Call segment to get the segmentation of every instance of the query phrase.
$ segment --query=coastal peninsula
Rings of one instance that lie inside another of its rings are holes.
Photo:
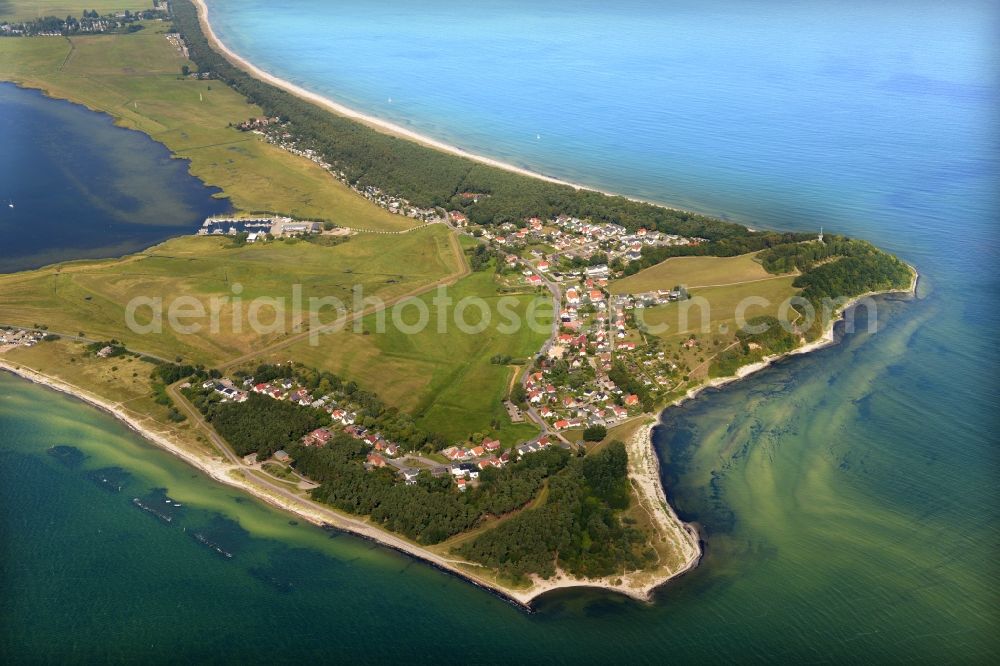
[[[378,124],[254,69],[214,41],[205,11],[183,0],[172,3],[170,21],[154,20],[135,33],[70,38],[30,64],[19,58],[2,76],[107,112],[191,160],[192,173],[221,188],[243,215],[281,214],[314,222],[307,232],[249,240],[249,234],[180,238],[117,261],[57,266],[0,277],[0,324],[24,331],[44,327],[60,339],[7,347],[2,367],[95,403],[212,476],[320,524],[333,525],[405,551],[523,603],[558,587],[600,586],[647,600],[654,588],[698,563],[697,535],[674,514],[664,495],[648,425],[657,409],[782,357],[827,344],[842,309],[867,294],[915,289],[916,271],[865,242],[831,235],[759,232],[708,217],[615,197],[544,178]],[[293,312],[279,329],[259,334],[224,329],[211,335],[145,335],[126,328],[125,302],[141,293],[167,299],[196,292],[198,298],[232,295],[231,274],[260,294],[285,295],[302,284],[345,293],[362,283],[382,304],[352,309],[344,324],[359,324],[313,342]],[[417,298],[437,315],[431,292],[443,286],[488,301],[506,297],[524,317],[542,301],[551,307],[541,329],[478,338],[459,331],[419,333],[405,338],[375,331],[376,314]],[[136,99],[130,109],[81,86],[72,69],[101,50],[95,40],[116,40],[120,54],[154,53],[150,72],[116,73],[104,82],[134,96],[160,94],[161,100]],[[779,303],[797,296],[821,316],[794,309],[790,328],[738,329],[735,300],[755,294],[772,302],[747,323],[778,323]],[[684,328],[676,317],[699,297],[712,305],[706,326]],[[145,364],[125,409],[118,357]],[[243,148],[233,164],[195,148],[208,137]],[[565,525],[568,541],[548,544],[540,536],[512,555],[509,544]],[[440,512],[420,517],[402,508],[416,493]],[[162,85],[155,94],[132,87],[142,74],[154,74]],[[15,49],[34,37],[0,42],[0,49]],[[191,142],[167,130],[180,120]],[[279,419],[294,426],[283,431],[268,428]],[[175,103],[167,115],[155,101]]]

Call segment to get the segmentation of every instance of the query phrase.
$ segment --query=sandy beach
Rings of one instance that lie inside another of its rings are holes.
[[[339,115],[358,121],[385,133],[404,138],[435,149],[519,174],[579,189],[597,190],[542,174],[498,160],[469,152],[457,147],[421,134],[392,122],[363,113],[310,91],[267,72],[237,54],[224,44],[216,35],[208,18],[208,7],[205,0],[192,0],[197,5],[202,29],[213,47],[235,65],[257,78]]]
[[[638,429],[626,443],[629,459],[629,478],[639,504],[645,508],[659,533],[668,537],[679,549],[681,564],[667,570],[639,571],[597,579],[576,578],[560,570],[550,579],[533,578],[530,588],[511,589],[469,570],[480,566],[466,561],[447,558],[360,519],[346,515],[246,473],[247,467],[226,462],[221,456],[198,455],[180,446],[163,433],[152,430],[119,406],[91,392],[0,358],[0,368],[30,381],[78,398],[110,414],[152,443],[173,454],[202,471],[214,480],[240,489],[274,506],[320,526],[332,526],[405,553],[493,592],[529,610],[533,600],[550,591],[569,588],[592,587],[617,592],[641,601],[650,602],[655,589],[696,567],[702,554],[697,530],[682,521],[667,500],[661,480],[659,462],[652,440],[652,430],[656,422],[656,415],[644,415],[650,421]],[[717,388],[746,377],[785,357],[812,352],[835,343],[834,327],[849,309],[868,296],[892,293],[916,293],[919,275],[914,267],[910,288],[864,294],[845,303],[831,319],[823,335],[815,341],[784,354],[776,355],[742,367],[732,376],[712,380],[692,389],[667,407],[678,405],[694,397],[707,388]]]
[[[221,456],[199,455],[182,447],[161,432],[153,430],[118,405],[79,387],[0,358],[0,369],[32,382],[77,398],[113,416],[148,441],[185,461],[218,482],[240,489],[269,504],[319,526],[331,526],[407,554],[492,592],[528,610],[533,600],[550,591],[578,587],[594,587],[615,591],[642,601],[650,601],[652,591],[666,582],[692,568],[700,556],[696,534],[679,520],[667,504],[659,480],[658,467],[644,467],[656,476],[647,477],[637,472],[638,484],[649,492],[652,499],[642,501],[663,511],[655,520],[671,533],[680,536],[687,561],[682,569],[655,576],[646,571],[601,579],[577,578],[562,572],[547,580],[539,578],[534,579],[531,586],[523,589],[511,589],[469,570],[480,566],[461,560],[447,558],[360,519],[346,515],[246,473],[247,467],[226,462]],[[630,444],[631,448],[652,452],[648,426],[638,432]]]
[[[562,571],[547,581],[536,577],[528,588],[518,589],[509,588],[474,572],[479,565],[443,556],[380,528],[363,519],[343,514],[248,473],[248,467],[230,462],[218,455],[200,454],[184,448],[164,433],[153,429],[119,405],[81,388],[0,358],[0,369],[82,400],[112,415],[149,441],[202,471],[214,480],[242,490],[274,506],[318,525],[335,527],[405,553],[493,592],[527,609],[536,598],[553,590],[577,587],[594,587],[617,592],[642,601],[650,601],[655,588],[696,567],[702,555],[698,535],[694,528],[682,522],[667,500],[661,480],[658,458],[650,436],[658,415],[648,415],[649,423],[639,428],[626,444],[629,455],[629,478],[639,503],[646,509],[656,530],[669,537],[678,550],[679,563],[658,570],[633,572],[599,579],[576,578]],[[356,120],[379,130],[443,151],[527,176],[582,189],[592,189],[533,172],[501,161],[473,154],[386,121],[363,114],[269,74],[234,53],[217,38],[208,20],[208,9],[205,0],[195,0],[204,33],[216,48],[235,64],[255,76],[334,113]],[[809,353],[835,343],[834,327],[848,309],[869,296],[894,292],[915,293],[919,276],[914,268],[910,289],[863,294],[844,304],[831,320],[820,338],[784,354],[772,356],[742,367],[732,376],[714,379],[691,389],[667,407],[680,404],[710,387],[720,387],[750,375],[787,356]]]
[[[588,190],[674,210],[687,210],[681,207],[624,195],[556,178],[493,158],[473,153],[389,121],[364,113],[311,91],[265,71],[229,48],[215,33],[210,22],[207,0],[192,0],[197,7],[202,30],[212,46],[232,63],[255,77],[334,113],[357,121],[384,133],[403,138],[431,148],[515,173],[553,183],[568,186],[578,190]]]
[[[668,404],[665,408],[677,406],[695,397],[705,390],[711,388],[719,388],[758,372],[783,359],[793,356],[807,354],[837,343],[834,332],[836,324],[843,320],[849,310],[865,299],[880,295],[899,294],[910,294],[915,296],[920,274],[915,267],[910,265],[912,273],[911,283],[908,288],[868,292],[848,300],[834,312],[822,335],[815,340],[785,353],[768,356],[757,362],[739,367],[733,375],[712,379],[688,390],[686,394]]]

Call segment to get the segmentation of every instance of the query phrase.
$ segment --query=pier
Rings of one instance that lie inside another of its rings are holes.
[[[274,237],[291,236],[306,234],[318,233],[323,229],[320,222],[305,220],[299,220],[285,216],[252,216],[246,217],[224,216],[213,216],[205,219],[196,235],[235,235],[242,232],[263,234],[268,233]]]

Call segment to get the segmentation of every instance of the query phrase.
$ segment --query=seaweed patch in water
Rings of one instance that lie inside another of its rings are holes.
[[[169,497],[164,488],[154,488],[147,496],[133,498],[132,502],[136,506],[151,515],[166,523],[171,523],[176,519],[182,516],[185,510],[181,503]]]
[[[119,467],[109,467],[95,470],[87,474],[87,477],[99,486],[110,492],[116,493],[120,493],[130,480],[131,474]]]
[[[79,449],[75,447],[67,445],[57,445],[48,449],[47,453],[52,456],[60,462],[70,468],[76,468],[80,466],[86,458],[86,455]]]
[[[216,516],[206,526],[189,530],[189,534],[198,542],[228,559],[232,559],[251,539],[250,534],[236,522],[220,516]]]

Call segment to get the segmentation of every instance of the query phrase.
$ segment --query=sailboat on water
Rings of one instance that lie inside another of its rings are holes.
[[[10,209],[14,209],[15,207],[15,206],[12,200],[9,200],[8,205],[8,206]]]

